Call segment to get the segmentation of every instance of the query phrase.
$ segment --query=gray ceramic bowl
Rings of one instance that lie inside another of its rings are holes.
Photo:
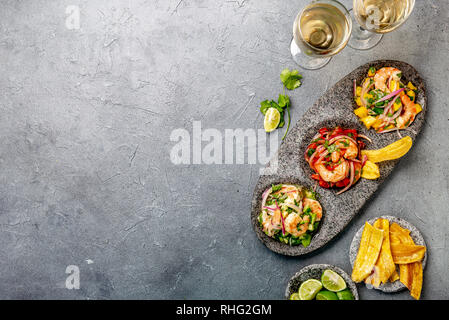
[[[415,69],[407,63],[391,60],[378,60],[366,64],[356,69],[342,79],[317,100],[313,106],[302,116],[291,130],[279,148],[277,156],[278,160],[278,169],[276,174],[260,176],[255,188],[252,199],[251,220],[257,236],[270,250],[282,254],[292,256],[300,256],[318,249],[326,244],[344,229],[392,172],[395,166],[401,160],[386,161],[379,164],[381,176],[376,180],[370,180],[362,179],[348,191],[338,196],[335,191],[318,187],[319,200],[325,213],[318,233],[313,238],[308,247],[296,246],[292,247],[267,236],[260,228],[257,219],[261,209],[262,193],[273,183],[294,183],[311,188],[316,183],[309,177],[313,173],[304,158],[304,152],[311,139],[323,126],[332,127],[339,126],[356,129],[361,133],[371,138],[373,142],[367,144],[367,149],[379,149],[399,139],[396,132],[378,134],[372,130],[368,130],[359,120],[353,111],[356,106],[353,98],[353,79],[360,83],[366,75],[370,67],[380,68],[387,66],[396,67],[400,69],[406,82],[412,81],[418,89],[417,102],[423,106],[423,110],[416,118],[410,127],[413,131],[401,131],[403,136],[409,136],[415,141],[424,124],[427,107],[426,91],[423,80]],[[274,163],[273,158],[266,167],[271,167]]]
[[[394,222],[402,227],[407,229],[411,231],[410,235],[415,243],[415,244],[420,245],[426,246],[424,239],[422,235],[417,228],[408,222],[401,218],[396,217],[392,216],[382,216],[368,220],[368,223],[373,224],[377,219],[382,218],[390,220],[390,224]],[[363,231],[364,225],[360,227],[360,228],[355,235],[350,246],[349,255],[351,266],[353,266],[357,255]],[[402,284],[399,280],[392,283],[381,284],[378,289],[372,286],[373,285],[366,284],[366,287],[370,289],[374,288],[382,291],[387,293],[391,293],[400,291],[406,289],[406,286]],[[423,269],[425,268],[427,259],[427,249],[422,263]]]
[[[295,292],[298,292],[300,285],[305,281],[309,279],[315,279],[320,280],[322,274],[325,270],[329,269],[335,272],[341,276],[345,281],[349,290],[350,290],[356,300],[359,300],[359,297],[356,285],[351,279],[349,275],[341,269],[335,266],[326,264],[314,264],[303,268],[298,272],[289,280],[285,294],[285,298],[289,299],[290,295]]]

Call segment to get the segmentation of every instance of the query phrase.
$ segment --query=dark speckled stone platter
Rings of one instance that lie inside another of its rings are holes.
[[[382,216],[368,220],[368,223],[373,224],[377,219],[382,218],[390,220],[390,225],[395,222],[402,227],[407,229],[411,231],[410,235],[415,243],[415,244],[419,245],[426,246],[423,236],[417,228],[408,222],[403,219],[397,217],[391,216]],[[351,266],[353,266],[357,255],[363,231],[365,223],[363,224],[357,232],[354,237],[350,246],[349,255]],[[370,289],[374,288],[382,291],[387,293],[391,293],[400,291],[406,289],[405,285],[403,285],[398,279],[397,281],[380,285],[378,289],[369,284],[365,286]],[[424,270],[426,264],[428,255],[426,250],[422,265]]]
[[[319,98],[315,103],[297,122],[281,145],[277,153],[278,167],[276,174],[260,176],[253,194],[251,214],[251,220],[255,231],[259,239],[271,250],[280,254],[292,256],[299,256],[316,250],[326,244],[344,229],[390,174],[395,166],[400,160],[387,161],[379,164],[381,176],[378,180],[370,180],[362,179],[348,191],[338,196],[336,194],[337,190],[331,190],[318,187],[319,200],[322,205],[324,214],[319,230],[314,236],[309,246],[305,248],[301,246],[291,246],[279,242],[267,236],[261,229],[258,224],[257,218],[260,212],[262,193],[273,184],[282,183],[291,183],[298,184],[311,188],[315,183],[310,177],[312,171],[303,157],[304,151],[310,141],[320,128],[340,126],[347,128],[355,128],[361,133],[371,138],[374,143],[367,143],[367,149],[379,149],[397,140],[398,136],[396,132],[378,134],[373,130],[367,130],[352,111],[356,107],[353,97],[353,79],[359,84],[366,75],[370,67],[378,68],[389,66],[399,68],[402,72],[402,78],[407,84],[410,80],[418,89],[416,102],[422,104],[423,110],[416,118],[410,127],[414,131],[401,130],[402,137],[408,135],[415,141],[424,124],[427,108],[427,100],[424,82],[416,70],[410,65],[404,62],[391,60],[377,60],[359,67],[343,78]],[[273,158],[267,166],[272,168]]]
[[[349,275],[341,269],[335,266],[324,264],[316,264],[305,267],[298,272],[289,280],[285,294],[285,298],[288,299],[292,293],[297,292],[301,284],[305,281],[309,279],[315,279],[320,280],[322,274],[326,269],[330,269],[338,274],[346,281],[347,287],[351,292],[356,300],[359,300],[359,297],[356,285],[351,279]]]

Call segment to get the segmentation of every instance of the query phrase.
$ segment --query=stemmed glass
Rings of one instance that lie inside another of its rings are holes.
[[[340,2],[333,0],[315,0],[298,13],[293,26],[293,38],[290,48],[293,59],[299,66],[305,69],[318,69],[326,65],[330,60],[332,56],[340,52],[347,44],[351,34],[352,22],[350,15],[346,8]]]
[[[383,37],[383,33],[387,33],[396,29],[406,21],[414,8],[415,0],[353,0],[353,8],[351,11],[351,16],[354,26],[348,45],[355,49],[362,50],[366,50],[371,48],[378,44]]]

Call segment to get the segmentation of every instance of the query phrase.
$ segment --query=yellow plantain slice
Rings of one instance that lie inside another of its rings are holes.
[[[368,284],[378,287],[380,283],[380,272],[379,268],[375,265],[371,274],[365,279],[365,283]]]
[[[424,257],[426,250],[424,246],[413,245],[409,244],[401,244],[391,243],[391,252],[393,257],[394,263],[399,264],[409,264],[409,263],[422,261]]]
[[[383,231],[375,228],[366,221],[362,236],[358,253],[355,261],[353,270],[352,275],[352,280],[355,282],[360,282],[370,275],[379,256],[383,240]]]
[[[413,280],[413,276],[411,268],[411,264],[406,264],[402,265],[399,265],[400,271],[400,280],[410,291],[411,289]]]
[[[422,288],[423,278],[423,272],[422,263],[420,262],[416,262],[414,263],[413,263],[411,268],[412,270],[412,283],[410,291],[411,296],[417,300],[421,299],[420,298]]]
[[[409,244],[413,245],[415,244],[413,240],[410,235],[410,231],[406,229],[403,228],[396,223],[392,223],[390,227],[390,241],[391,243],[400,244]]]
[[[408,136],[407,136],[381,149],[375,150],[362,150],[361,155],[368,155],[368,160],[376,163],[384,161],[398,159],[405,155],[409,151],[412,146],[412,139]]]
[[[390,282],[394,282],[400,279],[400,277],[396,269],[395,270],[391,276],[390,276],[389,280]]]
[[[383,240],[381,250],[377,261],[375,265],[379,272],[379,277],[375,278],[374,279],[373,285],[378,288],[381,283],[386,283],[392,274],[396,271],[396,267],[393,259],[390,247],[389,226],[389,221],[386,219],[379,218],[381,219],[376,220],[373,226],[378,229],[383,231]]]

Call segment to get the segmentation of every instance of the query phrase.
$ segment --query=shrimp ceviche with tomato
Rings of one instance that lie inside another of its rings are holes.
[[[331,187],[344,188],[336,194],[340,194],[346,191],[360,179],[362,168],[367,160],[367,156],[361,157],[361,149],[365,148],[365,144],[360,138],[370,140],[366,136],[358,134],[357,130],[353,129],[344,129],[340,127],[333,128],[335,129],[322,128],[307,147],[305,154],[305,159],[315,173],[310,176],[315,180],[317,180],[320,186],[324,188],[333,188]]]
[[[259,224],[266,235],[289,245],[294,246],[302,244],[305,248],[310,244],[313,233],[317,230],[318,226],[323,214],[322,208],[319,202],[317,201],[315,192],[306,189],[296,185],[283,184],[273,185],[263,193],[262,205],[261,212],[258,218]]]
[[[371,66],[367,75],[359,87],[354,79],[354,98],[358,107],[354,112],[365,125],[368,129],[373,128],[379,133],[383,133],[408,128],[413,122],[415,118],[422,110],[422,106],[416,103],[417,88],[410,81],[406,86],[402,79],[402,73],[399,69],[392,67],[384,67],[378,70]]]

